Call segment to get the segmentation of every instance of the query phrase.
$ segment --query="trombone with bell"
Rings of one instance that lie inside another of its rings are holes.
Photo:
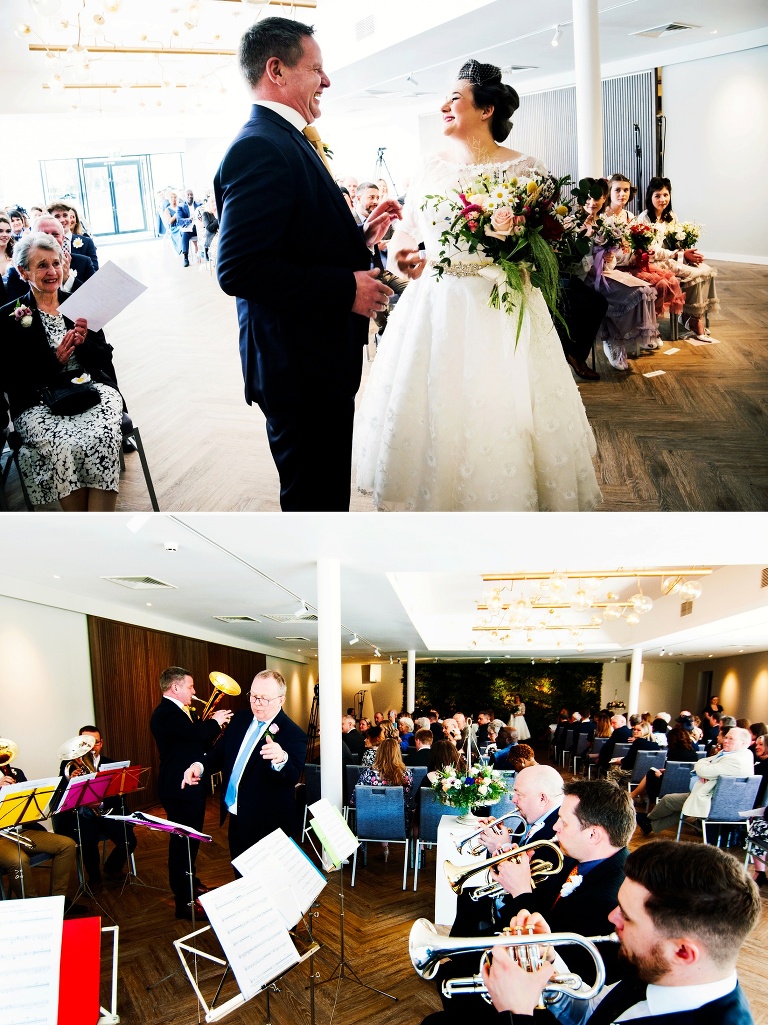
[[[488,830],[498,835],[502,834],[501,833],[500,825],[510,818],[517,818],[519,821],[511,831],[513,834],[517,830],[519,823],[525,825],[525,821],[518,811],[515,809],[499,817],[483,826],[483,827],[460,840],[453,836],[452,839],[457,849],[460,854],[465,853],[463,848],[472,841],[481,835],[484,831]],[[474,855],[482,855],[486,850],[485,844],[480,843],[475,843],[469,849],[467,853]]]
[[[414,968],[421,977],[428,980],[436,976],[440,962],[458,955],[476,952],[480,955],[479,971],[477,975],[443,980],[442,993],[448,998],[458,994],[480,994],[489,1004],[491,1000],[483,978],[483,968],[494,950],[501,947],[513,948],[519,964],[529,971],[535,971],[543,963],[549,947],[576,945],[583,947],[593,958],[597,977],[593,986],[583,988],[582,978],[572,973],[556,975],[547,985],[543,993],[553,999],[561,992],[581,1000],[591,1000],[604,988],[606,975],[604,963],[595,944],[603,942],[619,942],[615,932],[604,936],[586,937],[571,932],[536,934],[529,930],[527,934],[505,930],[502,934],[490,937],[448,937],[439,934],[432,922],[421,918],[412,926],[409,941],[409,953]]]
[[[200,720],[210,719],[224,695],[233,696],[241,695],[241,687],[233,678],[222,672],[214,671],[209,674],[209,680],[214,688],[207,702],[200,698],[193,696],[192,700],[205,705],[200,715]],[[225,729],[226,722],[220,728]]]
[[[491,869],[505,861],[513,860],[520,863],[522,857],[530,851],[540,852],[547,847],[554,856],[554,863],[546,858],[535,858],[530,862],[531,884],[533,888],[546,877],[557,874],[562,868],[564,861],[561,850],[553,841],[542,839],[524,845],[469,866],[463,865],[456,865],[448,861],[444,862],[444,870],[449,884],[454,893],[459,894],[468,880],[475,875],[483,872],[486,876],[486,883],[475,888],[470,896],[473,901],[486,896],[494,898],[505,894],[506,890],[497,880],[493,880]]]

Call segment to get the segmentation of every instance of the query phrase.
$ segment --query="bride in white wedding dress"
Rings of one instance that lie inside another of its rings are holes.
[[[514,89],[502,83],[500,69],[469,60],[441,110],[450,151],[428,160],[412,183],[398,228],[388,247],[401,273],[412,279],[390,316],[355,421],[354,457],[358,489],[371,495],[378,510],[483,511],[585,510],[594,508],[601,499],[592,463],[596,443],[542,293],[530,285],[519,340],[515,345],[518,316],[488,306],[491,282],[478,274],[478,256],[463,254],[439,280],[433,273],[440,252],[439,236],[445,225],[442,212],[424,204],[426,195],[445,195],[483,170],[506,169],[509,176],[545,170],[535,159],[498,144],[510,134],[510,118],[520,102]],[[426,260],[416,247],[424,241]]]

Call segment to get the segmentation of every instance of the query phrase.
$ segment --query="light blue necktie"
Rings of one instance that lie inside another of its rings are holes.
[[[264,722],[255,720],[249,728],[250,734],[243,742],[231,774],[225,796],[225,803],[228,809],[236,802],[238,788],[241,776],[261,732]]]

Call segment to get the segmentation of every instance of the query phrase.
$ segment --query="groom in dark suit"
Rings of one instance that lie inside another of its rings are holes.
[[[399,204],[390,199],[377,206],[362,228],[358,227],[333,177],[313,122],[320,116],[320,99],[329,82],[311,26],[275,17],[260,20],[247,31],[240,44],[239,62],[255,98],[251,116],[225,156],[213,182],[220,219],[217,273],[222,290],[236,297],[246,402],[257,402],[265,414],[270,447],[280,475],[283,511],[343,511],[349,508],[353,402],[361,380],[363,347],[367,340],[369,318],[385,308],[391,291],[371,268],[370,250],[399,215]]]
[[[191,764],[184,775],[184,785],[193,787],[198,784],[204,771],[208,773],[222,772],[221,805],[221,823],[229,816],[229,843],[231,858],[235,857],[279,827],[290,837],[297,833],[295,787],[303,770],[306,756],[306,734],[282,711],[286,690],[285,680],[278,671],[265,670],[254,676],[249,695],[251,711],[237,711],[221,740],[203,759]]]

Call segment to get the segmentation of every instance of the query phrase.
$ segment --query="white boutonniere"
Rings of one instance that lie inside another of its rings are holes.
[[[577,874],[571,877],[565,882],[560,891],[560,897],[567,897],[582,883],[583,877]]]
[[[83,242],[81,238],[76,238],[72,240],[72,247],[78,249],[83,247]]]

